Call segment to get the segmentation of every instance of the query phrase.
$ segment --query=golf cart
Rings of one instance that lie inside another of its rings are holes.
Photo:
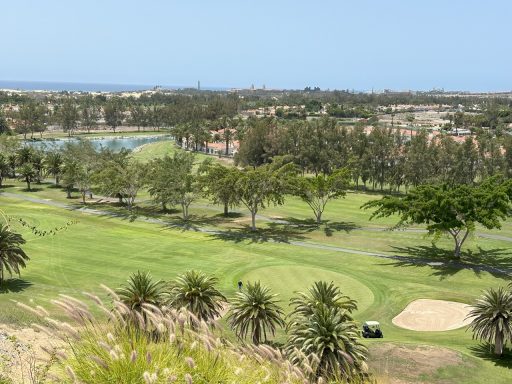
[[[367,321],[363,324],[363,328],[362,335],[365,338],[383,338],[383,334],[380,328],[380,326],[379,322],[375,321]]]

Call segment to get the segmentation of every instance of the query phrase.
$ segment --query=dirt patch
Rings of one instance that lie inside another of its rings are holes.
[[[380,382],[393,384],[426,383],[432,382],[429,379],[439,370],[451,366],[456,366],[465,364],[461,354],[459,352],[446,348],[423,345],[408,346],[389,343],[378,343],[370,346],[369,368],[376,375]],[[446,381],[447,384],[452,381]]]
[[[0,377],[5,377],[11,379],[13,383],[26,383],[35,382],[34,378],[41,375],[46,368],[49,358],[49,354],[44,351],[43,348],[50,350],[63,347],[62,342],[56,340],[43,332],[37,332],[33,329],[29,328],[25,328],[17,329],[0,323]]]
[[[418,331],[444,331],[453,330],[468,325],[471,321],[467,317],[472,307],[462,303],[440,300],[419,299],[412,302],[399,314],[392,320],[393,324],[406,329]]]

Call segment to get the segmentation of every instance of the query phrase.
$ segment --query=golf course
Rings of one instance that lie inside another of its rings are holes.
[[[30,258],[19,279],[8,280],[0,292],[0,323],[21,327],[30,325],[36,319],[12,301],[52,308],[51,301],[61,294],[81,297],[83,291],[105,296],[100,284],[115,288],[124,284],[130,274],[137,271],[148,271],[156,279],[167,281],[188,270],[199,270],[219,278],[218,289],[230,299],[237,291],[237,282],[260,282],[279,295],[280,305],[286,313],[290,312],[289,301],[295,291],[304,291],[316,280],[332,281],[347,295],[356,300],[358,307],[353,316],[360,324],[371,319],[380,323],[385,338],[364,340],[370,351],[369,366],[380,382],[400,382],[473,383],[510,383],[512,378],[512,361],[510,354],[494,359],[486,347],[472,337],[466,326],[446,331],[418,331],[399,327],[392,321],[411,303],[420,299],[443,300],[471,305],[487,289],[508,285],[512,269],[512,221],[503,222],[501,230],[488,230],[478,227],[463,246],[461,260],[453,260],[453,239],[442,237],[433,244],[424,227],[414,226],[401,231],[389,229],[398,221],[397,217],[369,220],[373,211],[360,208],[367,202],[382,197],[377,193],[349,190],[345,197],[328,202],[321,225],[316,223],[311,209],[297,197],[287,196],[283,205],[266,207],[257,213],[257,231],[249,230],[251,215],[243,206],[234,208],[228,217],[222,216],[222,207],[202,198],[190,204],[190,220],[184,221],[176,208],[162,213],[144,189],[138,193],[132,213],[111,199],[94,196],[84,206],[77,191],[67,200],[66,192],[47,179],[27,191],[23,182],[7,178],[0,190],[0,208],[27,241],[24,249]],[[161,141],[143,146],[132,155],[142,162],[179,151],[172,142]],[[40,230],[62,229],[51,235],[40,236],[17,222],[17,217]],[[285,341],[285,331],[278,330],[276,342]],[[231,331],[226,327],[226,337],[232,338]]]

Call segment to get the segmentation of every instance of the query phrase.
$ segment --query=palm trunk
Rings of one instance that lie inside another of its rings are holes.
[[[494,354],[501,356],[503,353],[503,348],[504,340],[503,333],[501,332],[496,332],[495,339],[495,343]]]

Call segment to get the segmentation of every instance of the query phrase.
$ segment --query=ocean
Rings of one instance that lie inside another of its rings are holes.
[[[0,80],[0,89],[31,90],[62,91],[104,92],[123,92],[148,90],[153,89],[156,85],[124,84],[90,83],[60,82],[18,81]],[[175,89],[194,88],[197,86],[174,86],[162,85],[161,87],[165,89]],[[220,87],[203,87],[200,89],[216,91],[226,90],[228,88]]]

